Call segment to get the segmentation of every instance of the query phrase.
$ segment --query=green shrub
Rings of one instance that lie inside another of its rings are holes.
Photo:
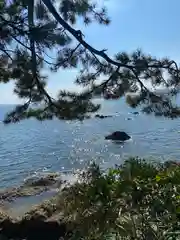
[[[74,221],[76,225],[74,239],[137,239],[141,240],[168,239],[178,239],[180,235],[180,165],[173,163],[158,164],[149,162],[145,160],[137,158],[132,158],[124,162],[121,166],[110,169],[106,172],[101,171],[98,166],[94,165],[87,172],[83,174],[84,181],[75,185],[64,191],[64,208],[65,216]]]

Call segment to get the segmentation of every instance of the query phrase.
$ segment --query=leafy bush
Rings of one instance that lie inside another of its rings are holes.
[[[160,164],[149,162],[143,159],[136,158],[132,158],[127,160],[121,165],[109,170],[106,172],[101,171],[95,164],[83,176],[84,181],[75,185],[64,191],[64,206],[65,216],[76,223],[74,239],[136,239],[140,240],[169,239],[180,239],[180,164],[172,162]]]

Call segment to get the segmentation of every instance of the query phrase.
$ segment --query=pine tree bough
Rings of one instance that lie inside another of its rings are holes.
[[[46,0],[31,1],[23,0],[13,0],[10,2],[5,0],[0,2],[0,80],[3,84],[12,81],[15,83],[14,91],[20,98],[24,100],[24,104],[18,106],[6,116],[4,123],[16,122],[22,119],[33,117],[39,120],[56,118],[69,120],[78,119],[82,120],[98,110],[100,106],[93,103],[93,97],[103,97],[106,99],[118,99],[125,96],[128,104],[132,107],[136,107],[140,105],[144,112],[167,117],[174,118],[180,116],[180,109],[173,101],[175,95],[179,93],[180,70],[176,62],[166,58],[162,59],[158,59],[149,55],[145,55],[141,50],[137,50],[131,54],[124,52],[117,53],[114,58],[109,57],[106,49],[99,50],[89,44],[86,40],[81,30],[76,30],[75,25],[78,18],[81,18],[88,26],[93,20],[101,24],[109,25],[110,21],[105,8],[100,8],[90,0],[60,0],[58,7],[56,1]],[[80,69],[79,73],[74,82],[84,88],[84,91],[80,93],[60,90],[58,97],[54,98],[49,94],[46,87],[47,77],[42,74],[43,68],[47,68],[51,71],[56,72],[60,69]],[[154,91],[160,86],[169,90],[165,93]],[[153,87],[148,88],[146,82]]]

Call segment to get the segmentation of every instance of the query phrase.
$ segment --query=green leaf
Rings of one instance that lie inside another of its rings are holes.
[[[161,176],[157,175],[156,176],[156,180],[158,183],[161,179]]]

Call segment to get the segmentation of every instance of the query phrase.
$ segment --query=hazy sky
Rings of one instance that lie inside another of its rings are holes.
[[[109,9],[109,15],[112,21],[110,26],[105,27],[95,24],[89,26],[88,28],[82,27],[85,34],[85,39],[93,46],[98,49],[108,49],[108,53],[111,57],[118,51],[126,51],[130,52],[139,48],[146,52],[156,56],[165,57],[167,56],[172,58],[179,62],[180,58],[180,13],[179,15],[180,7],[180,0],[104,0]],[[72,71],[60,72],[56,74],[51,74],[48,85],[50,93],[55,94],[59,88],[60,89],[68,88],[73,89],[78,87],[73,85],[73,81],[76,71]],[[0,84],[0,103],[17,103],[18,99],[13,95],[12,90],[13,84]]]

